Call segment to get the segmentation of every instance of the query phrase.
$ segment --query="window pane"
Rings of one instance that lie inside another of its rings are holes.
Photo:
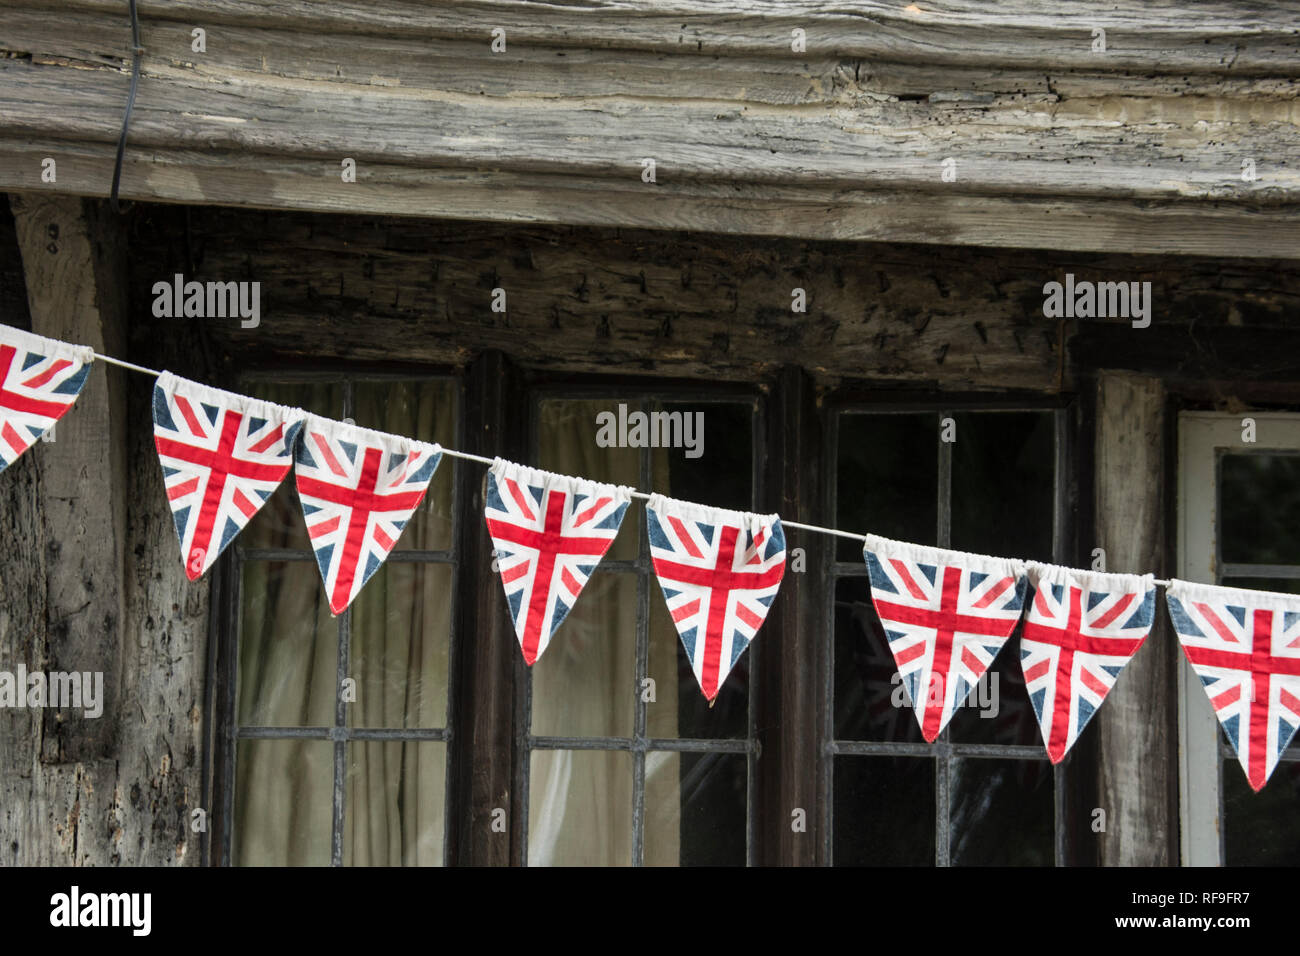
[[[450,380],[427,380],[415,382],[392,381],[360,382],[354,386],[354,421],[359,426],[454,448],[457,440],[456,426],[458,385]],[[444,457],[430,483],[426,496],[399,538],[395,550],[444,550],[450,548],[454,531],[452,499],[454,460]]]
[[[390,741],[349,742],[345,799],[344,865],[369,866],[439,866],[443,864],[446,745],[440,742]]]
[[[631,864],[632,841],[632,755],[624,751],[563,751],[535,750],[530,757],[528,860],[529,866],[626,866]]]
[[[1006,760],[979,758],[954,759],[951,765],[950,792],[951,835],[950,852],[952,865],[1051,866],[1054,862],[1054,773],[1048,760]]]
[[[298,727],[307,726],[332,726],[335,718],[338,625],[328,609],[318,568],[313,560],[285,562],[250,562],[243,567],[241,602],[242,606],[236,712],[239,725]]]
[[[744,866],[746,860],[747,757],[742,754],[652,752],[646,754],[646,814],[644,852],[646,865],[683,866]]]
[[[311,550],[291,469],[274,494],[253,518],[237,540],[237,546],[243,548],[289,548],[306,552]],[[252,396],[278,404],[300,408],[326,417],[337,418],[343,415],[343,394],[341,386],[335,384],[313,383],[285,384],[254,383],[245,390]]]
[[[835,756],[834,761],[834,813],[833,860],[836,865],[874,865],[933,866],[935,858],[934,761],[930,758]]]
[[[1220,551],[1224,561],[1236,563],[1300,564],[1300,455],[1223,454],[1219,482],[1219,519]]]
[[[380,728],[441,727],[446,725],[448,672],[453,585],[453,568],[446,564],[403,562],[395,559],[386,562],[361,591],[352,607],[350,674],[357,682],[357,698],[346,708],[351,726]]]
[[[938,416],[931,414],[854,414],[839,416],[836,506],[835,526],[841,530],[878,535],[923,544],[935,544],[937,525]],[[836,553],[840,561],[861,561],[861,545],[839,538]]]
[[[1042,735],[1026,689],[1021,665],[1020,634],[1023,622],[1003,647],[965,705],[957,710],[949,725],[950,739],[955,742],[985,744],[1042,746]]]
[[[637,576],[632,573],[597,572],[593,573],[578,600],[533,668],[532,734],[543,736],[632,736],[634,711],[641,690],[635,684],[637,613]]]
[[[661,593],[658,583],[654,582],[651,587],[649,674],[655,681],[655,700],[647,703],[647,733],[653,738],[702,738],[711,739],[744,738],[748,733],[748,716],[750,660],[756,642],[765,639],[762,631],[740,657],[720,689],[712,707],[704,697]]]
[[[916,716],[908,700],[882,628],[871,601],[868,578],[854,576],[839,579],[836,586],[834,683],[835,739],[847,740],[923,742]]]
[[[1300,762],[1283,762],[1275,770],[1264,789],[1257,794],[1251,789],[1235,757],[1224,762],[1222,770],[1224,821],[1225,865],[1244,865],[1294,866],[1300,863],[1300,815],[1295,811],[1300,804]],[[1295,753],[1294,743],[1288,752]]]
[[[698,445],[695,449],[677,448],[654,459],[657,464],[666,458],[668,465],[667,481],[663,481],[662,468],[656,468],[655,488],[676,498],[731,510],[749,511],[753,503],[752,477],[753,465],[753,406],[747,403],[651,403],[650,410],[682,416],[682,422],[694,422],[692,436]]]
[[[603,414],[619,415],[619,402],[611,399],[580,400],[548,399],[539,403],[538,446],[538,466],[545,470],[635,488],[640,486],[641,449],[612,446],[602,447],[597,438],[603,439],[597,417]],[[638,555],[641,507],[629,507],[618,535],[606,555],[606,559],[632,560]],[[627,414],[642,410],[639,402],[625,403]]]
[[[1052,561],[1055,468],[1053,412],[978,412],[954,414],[956,441],[953,445],[951,547],[955,549],[1044,561]]]
[[[245,740],[237,742],[232,858],[234,865],[284,866],[289,865],[329,866],[331,858],[333,775],[333,745],[326,740]]]

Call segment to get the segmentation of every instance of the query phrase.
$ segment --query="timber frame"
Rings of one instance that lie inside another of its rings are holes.
[[[143,0],[141,76],[120,184],[127,199],[537,223],[627,226],[811,238],[1263,257],[1300,255],[1297,78],[1300,73],[1300,32],[1289,2],[1148,3],[1126,10],[1095,0],[1062,7],[1051,0],[949,0],[915,3],[748,0],[588,0],[574,5],[487,0],[459,3]],[[108,194],[134,57],[125,4],[116,0],[17,1],[0,22],[0,189]],[[46,158],[57,163],[57,183],[43,181]],[[355,183],[343,181],[343,160],[356,161]]]
[[[0,208],[0,320],[228,388],[247,369],[458,370],[465,387],[465,451],[525,459],[528,436],[506,409],[540,379],[746,384],[766,397],[764,507],[801,522],[829,523],[823,458],[828,402],[1017,400],[1069,403],[1073,518],[1066,550],[1081,567],[1101,545],[1115,570],[1172,571],[1177,412],[1185,408],[1300,410],[1300,97],[1300,28],[1290,2],[1115,5],[1085,0],[1062,12],[1052,0],[832,3],[827,0],[585,0],[581,3],[141,0],[142,72],[122,170],[120,219],[106,205],[133,57],[125,3],[115,0],[13,0],[0,23]],[[225,786],[222,736],[221,575],[191,585],[184,576],[150,443],[148,381],[99,367],[58,441],[23,457],[0,483],[0,531],[33,547],[0,550],[0,577],[15,597],[0,608],[0,652],[33,664],[77,657],[104,668],[115,704],[89,733],[27,711],[0,712],[0,863],[216,865],[225,821],[194,833],[191,815]],[[822,620],[830,544],[807,540],[810,574],[788,576],[761,641],[755,703],[780,721],[758,728],[755,863],[824,863]],[[1120,684],[1071,757],[1073,813],[1104,807],[1117,823],[1101,837],[1075,826],[1063,855],[1074,863],[1173,865],[1180,859],[1174,645],[1158,632],[1139,669]],[[479,523],[462,521],[459,548],[476,602],[461,601],[455,694],[490,702],[451,738],[449,861],[490,866],[520,859],[523,828],[494,838],[486,817],[523,784],[516,755],[524,673],[488,569],[491,543]],[[151,284],[179,272],[189,278],[262,282],[263,327],[153,318]],[[1152,282],[1153,323],[1044,317],[1043,285],[1066,275]],[[63,468],[82,467],[97,504],[75,516],[47,506],[69,480]],[[481,508],[479,478],[464,468],[458,498],[469,515]],[[817,807],[804,840],[787,825],[789,807]],[[1133,739],[1169,763],[1136,767]],[[509,289],[508,313],[489,309],[493,289]],[[807,312],[791,311],[792,289],[806,292]],[[339,175],[345,158],[356,160],[356,182]]]

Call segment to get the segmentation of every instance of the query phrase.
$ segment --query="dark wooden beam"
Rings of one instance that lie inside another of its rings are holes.
[[[456,865],[499,866],[512,864],[520,855],[524,821],[518,812],[516,734],[523,666],[502,594],[499,574],[492,569],[494,547],[482,519],[485,472],[481,465],[456,460],[461,510],[458,619],[457,624],[457,699],[451,712],[473,714],[470,725],[452,727],[453,763],[448,812],[453,814],[449,860]],[[479,455],[521,458],[524,436],[522,418],[512,412],[519,402],[517,377],[502,352],[486,351],[468,366],[464,394],[466,417],[465,450]]]
[[[832,552],[827,537],[794,529],[786,529],[787,565],[780,592],[757,642],[761,655],[758,741],[762,752],[758,764],[760,840],[758,861],[767,865],[813,865],[819,861],[827,796],[819,791],[822,779],[820,735],[825,706],[821,658],[824,630],[825,584]],[[767,420],[764,510],[804,523],[824,523],[821,428],[814,383],[803,370],[786,365],[777,376],[767,407]]]

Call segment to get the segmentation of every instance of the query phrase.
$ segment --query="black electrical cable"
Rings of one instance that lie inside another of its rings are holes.
[[[117,145],[114,171],[110,196],[111,207],[115,213],[120,213],[118,195],[126,141],[140,74],[141,57],[144,51],[140,43],[139,23],[136,5],[136,0],[128,0],[132,31],[133,61],[131,81],[121,131]]]

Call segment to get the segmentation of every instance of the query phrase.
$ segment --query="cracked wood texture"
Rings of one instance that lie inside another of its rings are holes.
[[[1098,806],[1106,812],[1105,831],[1096,834],[1100,863],[1117,866],[1170,866],[1179,863],[1178,841],[1177,670],[1180,654],[1160,599],[1150,635],[1123,671],[1098,714]],[[1122,372],[1103,372],[1096,383],[1096,545],[1105,549],[1107,571],[1165,575],[1167,503],[1165,453],[1167,428],[1165,388],[1159,379]]]
[[[545,4],[506,0],[443,5],[159,0],[142,4],[142,76],[122,182],[123,197],[187,202],[503,221],[614,225],[819,238],[1239,256],[1300,256],[1297,77],[1300,73],[1300,27],[1292,4],[1152,3],[1130,11],[1092,0],[1070,6],[1027,0],[995,7],[967,0],[923,4],[799,2],[652,3],[647,0]],[[105,195],[129,79],[129,27],[117,0],[57,0],[40,6],[14,3],[0,26],[0,187]],[[45,156],[57,160],[57,183],[39,179]],[[357,160],[357,182],[342,182],[342,159]],[[492,52],[492,30],[505,30],[505,51]],[[943,182],[941,163],[956,161],[956,181]],[[646,158],[655,159],[655,182],[641,179]],[[192,49],[195,28],[204,29],[204,52]],[[1092,51],[1097,29],[1105,31],[1105,52]],[[803,30],[805,50],[792,50],[794,30]],[[1245,160],[1253,161],[1256,179],[1242,179]]]
[[[58,425],[54,443],[38,444],[7,470],[0,485],[0,575],[5,597],[0,607],[0,669],[103,671],[107,701],[102,718],[88,719],[75,712],[4,709],[0,719],[0,862],[7,865],[197,864],[199,840],[190,828],[190,809],[200,802],[202,738],[201,708],[207,624],[206,586],[190,586],[183,572],[152,442],[149,409],[151,382],[96,362],[79,402]],[[7,298],[4,321],[113,354],[126,347],[124,255],[119,223],[104,208],[75,197],[11,196],[13,230],[0,238],[6,289],[15,278],[25,281],[29,311]],[[12,276],[19,258],[23,273]]]
[[[1300,272],[1291,261],[1125,255],[850,243],[535,225],[525,226],[382,217],[141,206],[132,223],[132,314],[143,339],[167,338],[181,325],[207,341],[225,383],[250,366],[282,367],[336,361],[464,367],[485,349],[500,349],[523,369],[554,375],[589,373],[750,382],[771,378],[782,364],[800,365],[822,386],[861,382],[888,389],[1071,391],[1092,368],[1144,368],[1166,378],[1227,397],[1243,384],[1300,379],[1300,337],[1292,318],[1300,301]],[[180,273],[200,281],[261,281],[263,321],[257,330],[243,330],[237,321],[153,319],[151,287]],[[1044,283],[1063,282],[1068,272],[1081,281],[1151,281],[1151,328],[1134,330],[1126,320],[1056,320],[1042,316]],[[791,312],[794,288],[806,290],[807,313]],[[494,288],[506,290],[506,313],[490,310]]]

